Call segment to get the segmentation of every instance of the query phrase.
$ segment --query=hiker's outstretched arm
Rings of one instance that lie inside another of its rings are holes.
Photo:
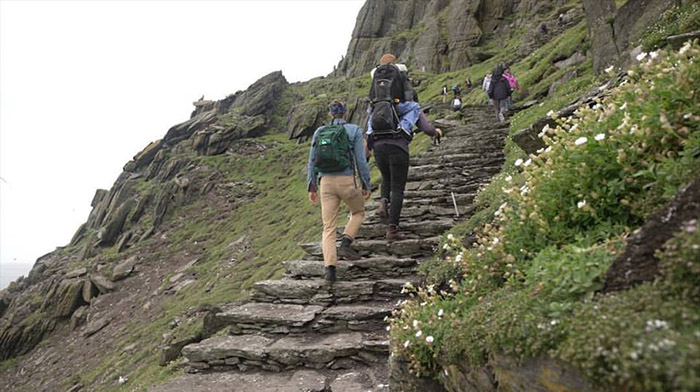
[[[314,161],[315,151],[315,145],[317,137],[316,133],[313,134],[311,146],[309,153],[308,163],[307,168],[307,190],[311,192],[317,190],[317,175]]]
[[[357,127],[353,143],[354,156],[357,167],[358,172],[361,180],[363,189],[370,189],[370,170],[367,161],[365,153],[365,146],[364,142],[363,131],[361,128]]]

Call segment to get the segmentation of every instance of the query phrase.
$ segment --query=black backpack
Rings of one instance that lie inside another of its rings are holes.
[[[369,97],[372,107],[372,116],[371,125],[373,130],[372,134],[374,138],[391,137],[396,137],[401,136],[397,130],[400,121],[396,106],[398,103],[406,100],[404,81],[404,77],[396,66],[388,64],[377,67],[374,73],[371,87]]]

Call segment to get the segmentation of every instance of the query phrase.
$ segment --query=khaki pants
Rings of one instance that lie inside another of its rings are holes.
[[[337,223],[341,199],[349,208],[351,213],[351,217],[344,230],[344,234],[354,239],[364,219],[365,214],[363,197],[361,187],[356,187],[352,176],[322,176],[320,183],[320,195],[323,225],[322,246],[325,266],[333,265],[337,265],[336,235]]]

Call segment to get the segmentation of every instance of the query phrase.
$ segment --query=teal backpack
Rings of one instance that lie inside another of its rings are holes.
[[[353,166],[352,151],[346,130],[343,125],[327,125],[319,130],[315,144],[315,153],[314,162],[315,166],[320,173],[328,173],[341,172]]]

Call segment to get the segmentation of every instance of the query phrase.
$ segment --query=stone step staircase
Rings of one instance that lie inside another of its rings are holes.
[[[254,283],[249,302],[229,304],[205,320],[207,330],[220,330],[216,336],[184,347],[181,354],[187,359],[186,371],[190,373],[161,387],[157,391],[253,390],[258,391],[373,391],[388,390],[388,370],[389,339],[385,319],[404,296],[402,289],[407,282],[417,286],[421,281],[416,272],[420,262],[434,255],[441,234],[458,222],[469,217],[477,190],[499,171],[504,160],[502,152],[508,127],[497,123],[491,107],[476,106],[463,108],[465,123],[447,122],[436,124],[446,131],[442,143],[430,147],[426,153],[412,157],[400,229],[407,235],[407,240],[388,243],[384,238],[386,225],[377,218],[377,199],[368,204],[366,219],[353,246],[363,257],[358,261],[339,261],[337,272],[338,281],[331,285],[323,279],[322,251],[319,242],[299,244],[305,252],[303,259],[285,261],[286,276],[281,279]],[[229,380],[241,389],[216,389],[223,379]]]

